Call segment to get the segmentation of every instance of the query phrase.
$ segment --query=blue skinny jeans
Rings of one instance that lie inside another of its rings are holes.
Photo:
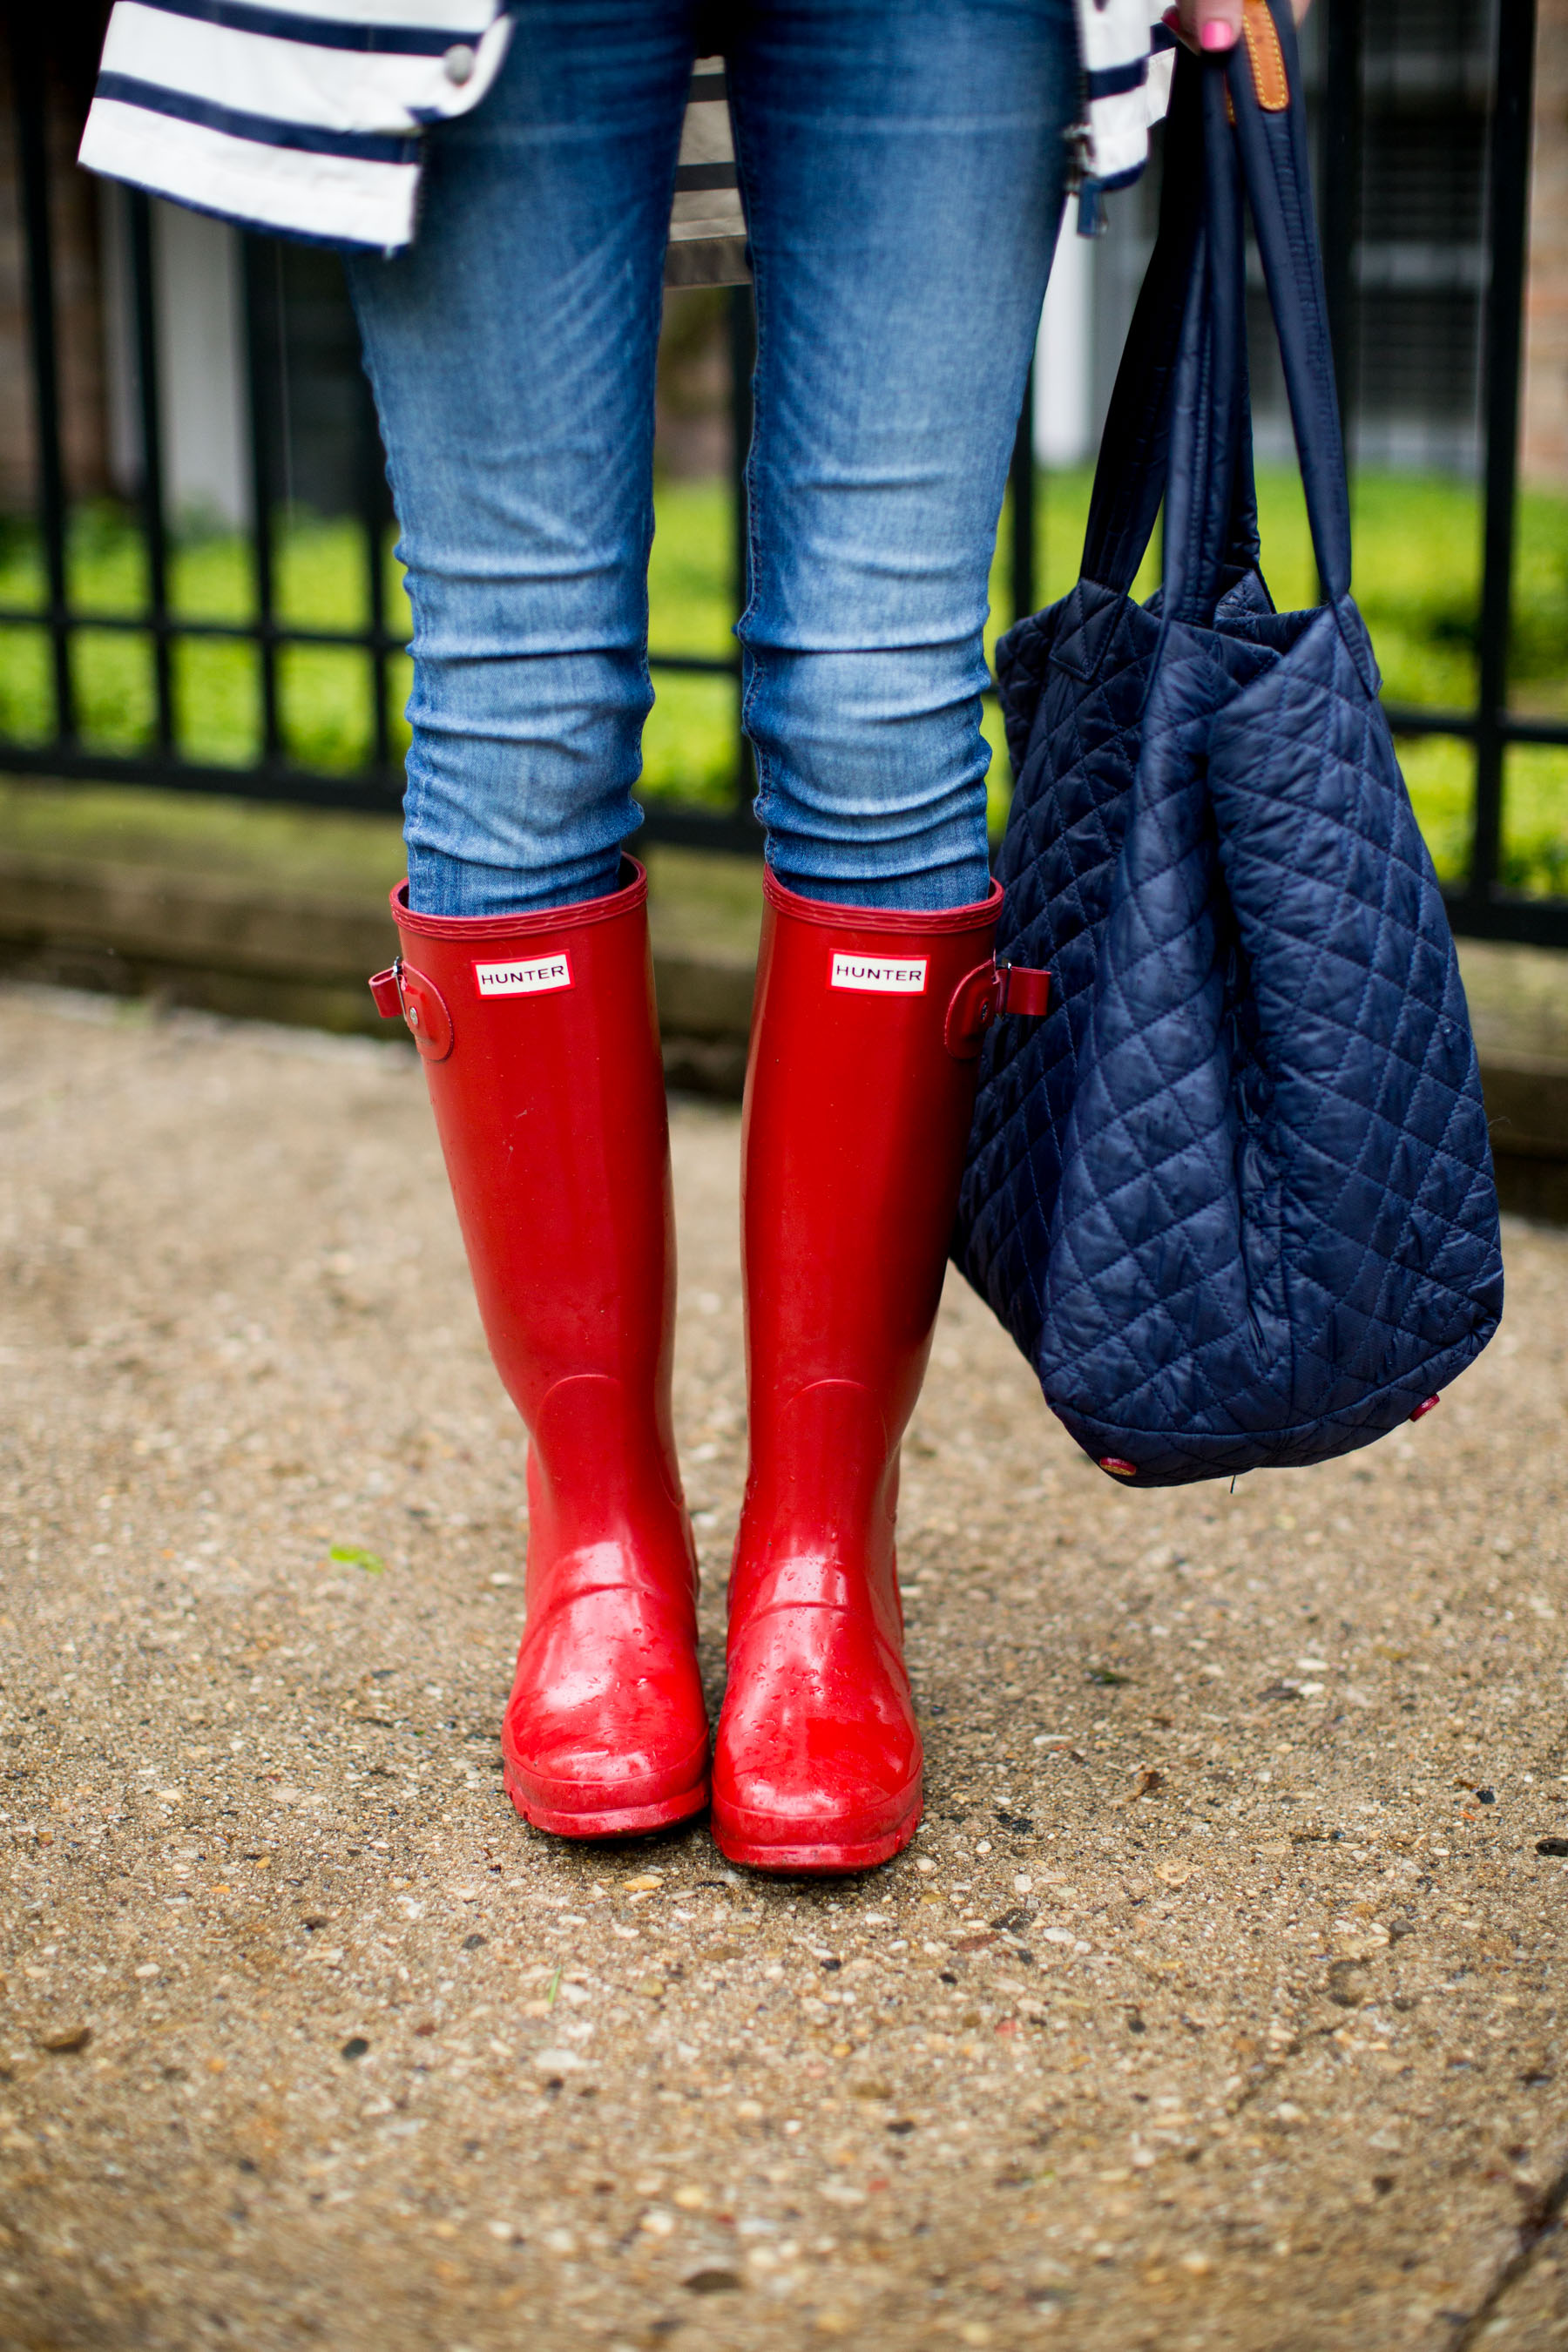
[[[757,303],[749,600],[741,623],[744,713],[773,871],[805,896],[853,904],[923,909],[974,902],[987,889],[983,634],[991,551],[1063,199],[1065,140],[1078,100],[1071,0],[742,0],[731,8],[728,68]],[[414,908],[441,915],[490,915],[585,899],[615,887],[621,845],[637,828],[641,730],[653,699],[647,656],[655,382],[665,242],[689,79],[702,27],[697,0],[520,0],[508,62],[482,107],[430,132],[421,227],[405,253],[353,259],[350,276],[384,433],[415,620],[405,829]]]

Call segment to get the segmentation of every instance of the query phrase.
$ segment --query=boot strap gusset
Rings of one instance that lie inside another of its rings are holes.
[[[371,977],[368,984],[382,1018],[403,1017],[423,1059],[444,1061],[453,1050],[454,1034],[450,1013],[440,992],[427,976],[407,964],[400,954],[391,967]]]
[[[1050,982],[1049,971],[992,960],[974,968],[960,980],[949,1002],[944,1024],[944,1044],[954,1058],[964,1060],[977,1058],[988,1029],[1005,1014],[1034,1018],[1042,1016],[1047,1010]]]

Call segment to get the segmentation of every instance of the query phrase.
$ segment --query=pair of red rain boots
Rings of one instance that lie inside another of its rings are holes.
[[[501,1735],[507,1788],[517,1809],[542,1830],[584,1838],[647,1832],[711,1806],[715,1838],[731,1861],[779,1872],[852,1872],[887,1859],[910,1841],[921,1813],[921,1750],[905,1667],[893,1543],[899,1446],[926,1367],[973,1097],[975,1055],[999,1010],[1041,1010],[1042,975],[998,972],[991,958],[1001,891],[980,906],[931,914],[885,913],[811,902],[768,878],[743,1124],[743,1217],[751,1465],[730,1586],[727,1686],[712,1758],[696,1652],[697,1566],[674,1448],[670,1405],[675,1274],[668,1142],[642,871],[629,859],[619,892],[576,907],[489,919],[423,918],[393,896],[403,955],[371,984],[384,1013],[403,1013],[424,1059],[444,1153],[493,1360],[530,1434],[526,1629]]]

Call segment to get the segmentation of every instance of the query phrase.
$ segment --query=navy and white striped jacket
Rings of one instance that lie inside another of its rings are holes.
[[[423,130],[477,106],[489,89],[505,55],[511,18],[503,0],[116,0],[79,159],[87,168],[246,226],[331,243],[394,250],[414,236]],[[1162,0],[1077,0],[1084,95],[1079,156],[1090,186],[1121,186],[1137,176],[1146,159],[1148,125],[1163,111],[1168,77],[1163,58],[1151,62],[1151,20]]]

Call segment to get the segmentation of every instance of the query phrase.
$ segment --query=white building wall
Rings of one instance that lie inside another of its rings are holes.
[[[1090,456],[1094,443],[1093,327],[1093,264],[1098,240],[1080,237],[1076,231],[1076,205],[1069,202],[1058,243],[1037,346],[1035,385],[1034,445],[1037,462],[1051,468],[1079,465]]]
[[[165,504],[171,520],[234,527],[248,523],[250,509],[239,239],[231,226],[154,199],[152,218]],[[141,482],[141,457],[127,194],[113,183],[102,182],[102,251],[110,468],[116,486],[130,495]]]

